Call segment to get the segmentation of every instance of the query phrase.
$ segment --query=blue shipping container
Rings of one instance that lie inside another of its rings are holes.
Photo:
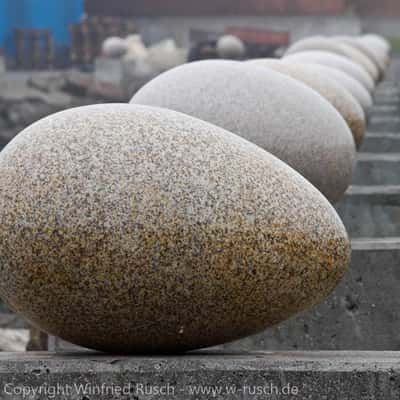
[[[56,48],[58,47],[63,48],[68,47],[70,43],[69,26],[79,21],[84,12],[84,0],[0,0],[0,48],[2,48],[10,55],[14,54],[14,33],[16,28],[28,28],[49,29],[52,34]]]

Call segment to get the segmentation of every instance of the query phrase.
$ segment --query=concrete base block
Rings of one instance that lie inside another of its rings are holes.
[[[179,356],[150,356],[126,357],[95,354],[67,354],[39,353],[19,356],[9,353],[0,353],[0,399],[35,399],[56,398],[68,400],[95,399],[150,399],[155,400],[169,398],[177,400],[199,399],[266,399],[371,400],[384,400],[400,398],[400,354],[395,352],[310,352],[286,352],[282,353],[258,352],[230,354],[216,353],[191,354]]]
[[[377,114],[384,115],[382,116],[388,115],[392,115],[397,113],[399,109],[398,105],[392,104],[394,105],[386,104],[377,104],[379,105],[374,105],[370,110],[370,114],[374,115]]]
[[[400,133],[384,132],[379,133],[377,132],[371,132],[366,135],[364,142],[361,148],[361,152],[387,153],[400,153]]]
[[[359,153],[357,164],[353,177],[353,185],[395,185],[400,183],[400,153],[385,154],[383,153]]]
[[[400,116],[394,115],[393,114],[389,115],[380,115],[382,114],[376,115],[371,115],[369,119],[369,129],[380,132],[391,131],[400,131]]]
[[[345,225],[351,237],[355,238],[360,237],[383,237],[387,236],[395,237],[400,236],[400,186],[351,186],[341,201],[335,206]]]

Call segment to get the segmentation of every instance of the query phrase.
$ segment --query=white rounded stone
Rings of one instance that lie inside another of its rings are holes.
[[[128,48],[127,44],[124,39],[123,39],[119,37],[110,37],[103,42],[102,49],[102,53],[105,57],[114,58],[120,58],[124,56],[128,50]]]
[[[367,47],[370,51],[374,53],[376,58],[379,59],[380,63],[383,65],[385,70],[386,70],[388,65],[389,65],[390,59],[389,53],[385,46],[373,36],[372,37],[368,35],[358,38],[359,43],[360,43]]]
[[[357,80],[370,92],[372,92],[374,88],[374,82],[368,73],[359,65],[343,56],[326,51],[305,51],[297,53],[291,54],[284,57],[284,59],[298,62],[315,63],[324,65],[341,70]]]
[[[287,49],[286,55],[293,54],[305,51],[310,51],[314,50],[321,51],[326,51],[346,57],[362,67],[370,76],[375,81],[377,81],[379,77],[379,71],[372,61],[356,48],[351,47],[344,43],[331,38],[319,36],[317,37],[311,37],[303,39],[295,43]]]
[[[340,113],[352,131],[355,142],[358,148],[361,146],[364,138],[366,126],[366,120],[364,112],[361,106],[355,98],[345,88],[330,77],[315,69],[312,64],[304,64],[288,62],[274,59],[258,59],[249,61],[251,64],[265,67],[284,74],[305,84],[317,92],[332,104]]]
[[[324,74],[334,80],[341,85],[352,94],[355,99],[357,99],[366,114],[368,113],[373,104],[372,98],[369,92],[356,80],[347,74],[337,69],[332,68],[324,65],[318,64],[312,64],[298,63],[303,65],[307,65],[312,68],[317,72]],[[292,62],[288,61],[282,60],[285,62]]]
[[[391,51],[391,45],[389,41],[387,39],[380,35],[376,34],[367,34],[362,36],[363,38],[367,39],[372,42],[377,46],[382,48],[382,50],[386,52],[388,55]]]
[[[220,58],[231,59],[239,59],[243,58],[246,52],[245,46],[243,42],[238,37],[231,35],[223,35],[217,42],[217,51]]]
[[[334,38],[339,41],[355,48],[361,52],[367,57],[371,60],[378,70],[379,72],[379,79],[381,79],[386,69],[385,63],[377,57],[375,53],[368,48],[365,44],[358,40],[358,37],[352,36],[335,36]]]
[[[282,74],[272,71],[266,75],[265,69],[242,62],[215,60],[209,60],[186,64],[173,69],[155,78],[136,93],[131,102],[137,104],[152,105],[176,110],[215,124],[241,136],[255,143],[287,163],[299,172],[324,193],[326,197],[332,201],[338,200],[350,184],[355,156],[355,144],[350,130],[343,119],[334,107],[320,95],[303,84]]]

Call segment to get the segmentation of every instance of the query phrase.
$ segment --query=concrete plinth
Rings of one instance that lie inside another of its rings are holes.
[[[270,352],[235,354],[212,353],[177,356],[130,357],[108,356],[95,354],[89,355],[40,353],[18,356],[14,354],[4,353],[0,355],[0,399],[42,399],[49,398],[66,399],[150,399],[154,400],[169,398],[177,400],[200,399],[279,399],[380,400],[394,399],[400,397],[400,354],[393,352],[380,353],[376,352],[317,352],[313,353],[295,352],[274,353]]]
[[[370,110],[370,114],[374,115],[378,114],[382,116],[388,115],[392,115],[397,113],[399,109],[398,105],[394,104],[378,104],[373,106]]]
[[[400,153],[385,154],[383,153],[360,153],[358,156],[358,162],[353,177],[353,185],[395,185],[400,183]]]
[[[351,186],[341,201],[335,206],[342,219],[351,237],[355,238],[360,237],[371,237],[400,236],[400,186]]]
[[[361,152],[388,153],[400,153],[400,133],[389,132],[375,133],[370,132],[366,136],[364,142],[361,148]]]
[[[380,132],[391,131],[400,131],[400,116],[391,114],[389,115],[384,115],[378,114],[380,115],[372,115],[369,120],[369,129]],[[386,104],[388,107],[388,103],[383,103]]]

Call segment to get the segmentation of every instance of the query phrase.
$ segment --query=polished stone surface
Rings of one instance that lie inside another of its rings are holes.
[[[0,154],[0,295],[17,311],[46,331],[81,346],[112,352],[132,353],[181,351],[223,343],[263,330],[323,300],[334,288],[346,270],[350,256],[350,245],[343,224],[329,202],[308,182],[285,164],[260,148],[216,126],[169,110],[123,104],[110,104],[76,108],[53,115],[37,122],[18,135]]]
[[[366,118],[363,110],[355,98],[342,86],[329,76],[322,73],[312,64],[306,64],[287,62],[274,59],[258,59],[250,61],[251,64],[272,69],[291,77],[305,84],[317,92],[332,104],[339,112],[345,120],[352,132],[358,149],[363,142],[366,126]]]
[[[350,183],[355,159],[355,147],[351,132],[345,122],[331,104],[305,85],[274,71],[266,74],[264,68],[240,62],[228,61],[201,61],[180,66],[159,76],[140,89],[132,99],[132,103],[158,106],[176,110],[215,124],[241,136],[267,150],[297,170],[320,190],[333,202],[340,198]]]

